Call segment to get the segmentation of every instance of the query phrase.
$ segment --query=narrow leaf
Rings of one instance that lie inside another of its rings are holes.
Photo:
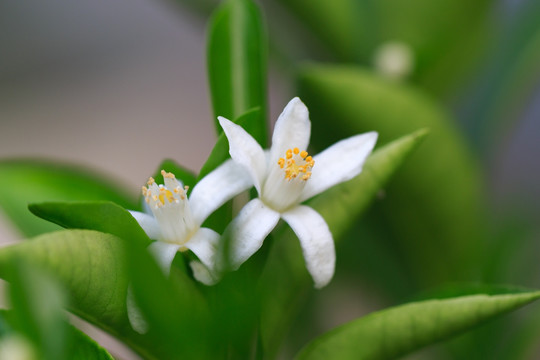
[[[129,194],[122,188],[103,176],[81,167],[48,161],[25,159],[0,160],[0,207],[25,236],[31,237],[42,233],[59,229],[57,226],[37,218],[28,212],[27,207],[28,202],[53,201],[82,201],[87,200],[91,201],[102,200],[112,201],[126,208],[133,209],[140,208],[135,196]]]
[[[150,243],[150,240],[142,229],[128,211],[121,207],[111,202],[89,202],[61,203],[49,203],[33,204],[29,205],[29,210],[35,215],[69,229],[82,229],[95,230],[115,235],[128,241],[138,241],[147,245]]]
[[[441,300],[430,300],[407,304],[373,313],[336,328],[311,342],[298,354],[297,359],[313,360],[318,359],[392,359],[409,353],[425,346],[464,332],[496,316],[516,309],[540,298],[540,292],[525,292],[502,295],[489,295],[481,294]]]
[[[312,283],[304,264],[300,247],[293,232],[288,228],[282,228],[269,256],[268,261],[261,279],[261,288],[263,302],[261,316],[261,328],[263,344],[266,353],[272,354],[276,352],[283,336],[299,308],[304,302]],[[337,242],[345,231],[369,205],[377,193],[385,184],[419,144],[427,132],[422,130],[399,139],[377,150],[368,158],[360,175],[349,181],[330,189],[308,203],[325,218]]]
[[[209,81],[215,120],[218,134],[222,131],[217,120],[217,116],[223,116],[229,119],[235,119],[251,108],[258,107],[262,110],[257,120],[246,124],[246,130],[262,145],[266,145],[266,59],[267,45],[260,12],[256,5],[250,0],[226,0],[215,12],[210,22],[207,55]]]

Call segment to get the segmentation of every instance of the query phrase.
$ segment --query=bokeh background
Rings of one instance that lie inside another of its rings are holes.
[[[196,172],[209,154],[215,139],[206,74],[206,22],[214,1],[185,1],[175,2],[142,0],[50,1],[21,0],[0,2],[0,158],[21,157],[38,157],[83,164],[112,176],[134,194],[163,158],[172,158]],[[490,24],[485,26],[480,47],[469,48],[471,63],[451,85],[443,89],[424,79],[412,77],[411,82],[422,85],[452,113],[484,170],[486,195],[496,216],[515,218],[517,224],[526,223],[530,242],[540,241],[537,224],[540,220],[540,90],[540,23],[530,18],[540,13],[536,0],[483,1],[482,20]],[[310,25],[295,16],[298,8],[285,6],[285,2],[263,1],[270,35],[270,118],[274,120],[288,100],[296,94],[290,63],[306,60],[336,60],[325,47],[325,43],[312,34]],[[22,237],[6,219],[0,217],[0,240],[3,244],[18,241]],[[370,308],[369,295],[335,292],[320,301],[334,303],[361,295]],[[347,314],[332,313],[328,322],[338,323],[355,311],[353,303],[339,308]],[[515,82],[508,81],[521,66],[527,74]],[[512,107],[499,108],[487,104],[505,103],[510,98]],[[361,61],[370,67],[369,46]],[[536,63],[526,64],[520,56],[527,53]],[[489,125],[490,117],[500,118],[495,126]],[[416,31],[422,32],[422,23],[418,22]]]

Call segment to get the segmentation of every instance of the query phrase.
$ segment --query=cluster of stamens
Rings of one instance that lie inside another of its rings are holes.
[[[157,185],[154,179],[151,176],[147,182],[148,187],[144,186],[142,188],[142,193],[147,203],[157,208],[164,206],[167,204],[178,203],[182,200],[186,200],[186,194],[189,188],[187,185],[183,189],[172,173],[168,173],[162,170],[161,173],[165,181],[165,185]]]
[[[285,158],[280,158],[277,162],[281,169],[285,169],[285,178],[289,181],[298,177],[299,178],[305,181],[311,177],[311,170],[315,164],[314,161],[307,151],[301,151],[297,148],[292,149],[287,149]]]

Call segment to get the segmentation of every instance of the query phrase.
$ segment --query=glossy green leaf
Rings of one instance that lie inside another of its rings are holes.
[[[430,300],[407,304],[373,313],[336,328],[311,342],[300,353],[296,358],[309,360],[322,359],[393,359],[407,354],[428,345],[448,338],[466,331],[496,316],[516,309],[540,298],[540,292],[525,292],[521,293],[498,295],[489,295],[481,294],[441,300]]]
[[[219,136],[208,158],[202,167],[198,176],[197,180],[199,180],[223,163],[226,159],[230,158],[228,140],[223,131]],[[233,121],[244,128],[249,128],[249,124],[257,122],[260,118],[261,114],[260,108],[256,108],[248,111]],[[255,136],[255,133],[250,135]]]
[[[160,164],[156,170],[153,177],[155,181],[159,184],[163,184],[164,180],[161,171],[163,170],[173,173],[177,179],[182,181],[183,184],[191,188],[195,185],[196,181],[196,177],[194,173],[187,169],[182,166],[175,161],[171,159],[164,159]]]
[[[58,202],[56,203],[51,203],[29,204],[29,210],[35,215],[69,229],[82,229],[95,230],[115,235],[128,241],[138,241],[147,245],[150,243],[150,239],[127,210],[111,202],[85,202],[63,203]]]
[[[276,352],[284,334],[284,329],[288,328],[312,286],[312,282],[305,268],[301,250],[298,241],[290,228],[283,228],[269,255],[268,261],[261,279],[261,287],[263,303],[261,314],[261,327],[263,346],[266,353],[272,354]],[[426,133],[424,129],[396,140],[377,150],[368,158],[360,175],[349,181],[328,190],[308,203],[325,218],[336,241],[343,235],[346,230],[369,205],[377,193],[386,183],[420,143]]]
[[[55,225],[37,218],[27,210],[27,203],[45,201],[85,201],[108,200],[130,209],[138,209],[138,205],[134,194],[129,194],[122,188],[103,176],[92,172],[79,166],[70,165],[49,161],[24,159],[0,160],[0,208],[14,223],[23,234],[30,237],[46,232],[60,229]]]
[[[414,88],[386,81],[360,68],[340,66],[314,66],[305,66],[300,77],[300,94],[309,108],[314,127],[312,137],[314,144],[322,147],[332,139],[372,130],[379,131],[379,144],[386,144],[389,140],[422,128],[428,128],[431,134],[412,156],[407,166],[400,171],[385,190],[385,199],[376,207],[385,224],[383,230],[388,241],[395,242],[403,257],[406,269],[420,286],[435,285],[445,280],[474,280],[474,271],[485,236],[485,206],[479,169],[466,145],[445,113],[424,94]]]
[[[217,116],[223,116],[229,119],[235,119],[250,109],[257,107],[261,108],[260,117],[254,121],[246,124],[246,130],[262,145],[266,145],[267,138],[266,119],[266,61],[267,45],[260,12],[256,5],[250,0],[226,0],[215,12],[210,22],[207,55],[210,90],[218,134],[222,130],[217,121]]]
[[[125,268],[125,259],[122,242],[118,237],[109,234],[88,230],[65,230],[41,235],[30,241],[16,244],[0,249],[0,277],[10,281],[9,264],[15,259],[19,258],[43,268],[53,274],[70,294],[70,310],[84,319],[98,326],[123,339],[133,335],[127,320],[126,309],[126,299],[128,280]]]

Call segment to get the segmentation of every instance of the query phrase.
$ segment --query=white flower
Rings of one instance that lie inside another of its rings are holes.
[[[149,247],[149,251],[153,254],[162,270],[168,276],[171,264],[177,252],[191,250],[200,260],[204,266],[196,262],[191,264],[196,279],[208,285],[215,283],[218,279],[213,272],[215,263],[215,254],[220,235],[213,230],[200,227],[208,216],[229,199],[252,186],[251,180],[244,170],[229,159],[223,164],[207,175],[196,184],[188,199],[187,188],[171,174],[162,170],[165,184],[157,185],[153,178],[148,179],[147,187],[143,186],[142,191],[151,214],[133,211],[129,211],[149,237],[158,241],[152,243]]]
[[[313,278],[316,288],[324,287],[333,277],[335,265],[335,252],[333,239],[325,220],[312,208],[300,204],[304,201],[339,183],[349,180],[359,174],[366,159],[373,149],[378,136],[375,131],[351,137],[335,144],[313,158],[305,151],[309,143],[311,127],[307,108],[299,98],[294,98],[287,105],[275,124],[271,149],[265,152],[261,147],[243,128],[224,118],[219,116],[220,123],[228,139],[232,159],[245,168],[251,177],[259,196],[248,203],[228,227],[231,236],[230,263],[236,269],[261,247],[264,240],[281,218],[287,222],[299,238],[307,268]]]

